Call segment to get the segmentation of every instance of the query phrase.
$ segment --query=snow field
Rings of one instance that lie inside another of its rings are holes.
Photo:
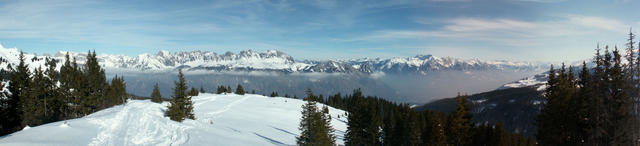
[[[172,121],[168,117],[164,117],[164,112],[168,103],[159,104],[144,100],[130,100],[125,104],[106,109],[81,118],[66,121],[60,121],[26,129],[0,138],[0,146],[29,145],[89,145],[93,146],[164,145],[296,145],[296,138],[300,132],[298,128],[301,115],[301,107],[305,102],[301,100],[278,97],[273,98],[260,95],[212,94],[204,93],[193,98],[196,120],[187,119],[181,123]],[[343,135],[347,128],[345,112],[341,110],[329,107],[333,125],[338,144],[343,144]]]

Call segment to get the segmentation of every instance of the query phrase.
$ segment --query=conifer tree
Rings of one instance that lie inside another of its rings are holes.
[[[335,145],[335,136],[331,133],[334,131],[330,124],[330,117],[328,112],[328,108],[325,106],[322,111],[318,111],[318,107],[316,106],[316,102],[308,99],[306,104],[302,106],[303,110],[302,113],[302,117],[299,128],[301,132],[300,136],[297,139],[297,144],[301,146],[330,146]]]
[[[450,130],[450,140],[452,144],[459,145],[465,145],[470,144],[471,136],[472,123],[471,122],[471,114],[469,113],[470,107],[466,96],[461,96],[459,92],[457,99],[456,97],[457,103],[457,107],[455,112],[452,116],[453,119],[450,121],[451,125]]]
[[[231,87],[229,86],[227,86],[226,91],[225,89],[226,93],[233,93],[233,91]]]
[[[172,120],[180,122],[188,118],[189,119],[195,119],[195,117],[193,113],[193,105],[191,99],[191,97],[187,95],[187,90],[188,88],[185,82],[184,75],[180,69],[179,71],[178,78],[179,80],[175,82],[174,94],[166,111],[165,114],[167,116]]]
[[[23,99],[27,99],[24,105],[24,109],[23,113],[24,117],[23,122],[26,125],[34,126],[42,123],[44,118],[45,120],[47,115],[47,111],[46,102],[47,98],[45,95],[45,90],[43,85],[45,78],[41,67],[39,67],[34,70],[33,75],[30,81],[30,85],[26,91],[30,93]]]
[[[75,106],[74,97],[72,93],[74,77],[75,72],[71,64],[71,60],[68,51],[65,56],[65,61],[63,65],[61,66],[60,71],[60,88],[59,90],[60,94],[64,104],[65,102],[63,113],[64,117],[66,117],[70,118],[75,117],[74,110],[73,110]]]
[[[156,83],[153,88],[153,89],[152,93],[150,97],[151,97],[151,101],[157,103],[162,103],[162,96],[159,90],[158,83]]]
[[[445,129],[445,123],[446,121],[443,116],[442,113],[429,113],[427,117],[430,119],[428,125],[430,127],[429,136],[423,143],[424,145],[441,146],[447,145],[447,137]]]
[[[122,76],[118,78],[117,74],[114,78],[112,78],[111,84],[109,87],[108,95],[109,96],[105,97],[109,99],[107,103],[109,107],[110,106],[117,105],[126,103],[127,97],[126,89],[126,85]]]
[[[625,75],[622,67],[623,67],[621,60],[622,59],[617,47],[616,47],[612,53],[613,55],[613,65],[610,70],[611,88],[612,90],[609,109],[611,109],[610,121],[612,121],[612,128],[610,132],[613,137],[612,145],[629,145],[633,144],[632,131],[634,127],[628,128],[632,125],[632,100],[626,91],[630,89],[630,88],[625,80]]]
[[[246,94],[245,93],[244,88],[239,84],[238,83],[235,94],[242,95]]]
[[[200,93],[205,93],[206,91],[205,90],[201,85],[200,89]]]
[[[67,104],[65,102],[65,97],[61,93],[60,88],[61,84],[59,80],[60,78],[60,72],[56,71],[57,64],[57,60],[46,57],[45,60],[45,65],[47,68],[45,72],[46,77],[45,80],[45,88],[46,96],[52,98],[49,102],[49,110],[51,113],[48,120],[51,122],[60,120],[65,118],[65,112],[67,108]]]
[[[220,94],[228,92],[226,91],[227,89],[223,86],[218,86],[217,91],[217,92],[215,93]]]
[[[195,88],[191,88],[191,90],[190,90],[188,95],[191,96],[198,96],[199,95],[199,91]]]
[[[22,51],[19,56],[19,64],[15,68],[11,68],[12,72],[10,78],[9,89],[12,93],[8,100],[8,112],[10,119],[6,119],[8,127],[14,127],[11,131],[16,131],[27,125],[24,121],[25,114],[24,109],[29,108],[27,104],[33,101],[29,98],[30,79],[31,81],[30,74],[31,74],[27,66],[24,61],[24,54]]]
[[[376,105],[366,102],[362,93],[360,89],[354,91],[352,98],[360,103],[354,105],[353,109],[349,110],[350,112],[347,117],[349,122],[347,123],[348,127],[345,136],[345,145],[357,145],[355,146],[364,145],[379,145],[383,142],[380,141],[381,137],[380,138],[381,134],[379,130],[382,127],[378,126],[381,124],[379,119],[377,116]]]
[[[82,82],[84,86],[83,86],[84,95],[86,95],[83,104],[87,109],[86,114],[94,112],[107,106],[107,102],[108,98],[104,97],[105,93],[105,89],[107,85],[104,70],[100,66],[98,62],[96,53],[89,51],[86,60],[84,67],[83,73],[86,80]]]

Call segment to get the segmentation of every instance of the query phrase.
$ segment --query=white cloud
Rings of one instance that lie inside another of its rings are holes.
[[[445,26],[444,29],[452,31],[460,31],[458,32],[470,31],[505,30],[513,30],[530,29],[534,28],[538,26],[536,23],[523,21],[507,19],[489,19],[467,18],[462,18],[458,19],[453,19],[449,21],[450,25]]]
[[[469,2],[473,0],[432,0],[430,1],[437,2]]]
[[[631,26],[620,21],[603,17],[587,16],[574,15],[571,15],[567,16],[569,23],[577,25],[589,27],[594,28],[603,29],[615,32],[626,32]]]
[[[547,3],[562,2],[567,0],[514,0],[517,1],[532,2]]]
[[[383,72],[375,72],[371,74],[370,73],[370,77],[374,79],[378,79],[385,76],[385,73]]]
[[[414,40],[433,39],[460,39],[484,41],[498,43],[502,45],[521,46],[528,46],[546,44],[538,41],[543,40],[547,40],[553,38],[580,37],[589,34],[624,34],[631,26],[636,24],[626,24],[617,20],[602,17],[574,15],[560,16],[558,20],[548,21],[527,21],[512,19],[505,19],[501,18],[497,19],[475,18],[457,18],[444,20],[440,28],[430,29],[408,30],[385,30],[377,31],[366,36],[349,40],[350,41],[373,41],[396,40],[410,39]],[[424,24],[426,19],[415,19],[416,23]]]

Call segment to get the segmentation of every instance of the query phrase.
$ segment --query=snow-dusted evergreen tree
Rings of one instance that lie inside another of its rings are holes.
[[[195,119],[195,117],[193,113],[193,104],[191,100],[191,96],[187,95],[187,90],[188,88],[186,84],[182,70],[179,70],[178,79],[180,80],[173,82],[175,83],[174,94],[166,111],[165,114],[167,116],[172,120],[180,122],[186,119],[186,118],[191,119]]]
[[[151,101],[154,102],[158,103],[162,103],[162,96],[159,90],[158,83],[156,83],[153,88],[153,89],[152,93],[150,97],[151,97]]]

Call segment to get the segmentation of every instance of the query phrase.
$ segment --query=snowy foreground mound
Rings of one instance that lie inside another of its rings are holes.
[[[246,145],[296,145],[296,137],[300,132],[298,128],[301,115],[301,107],[305,102],[300,100],[278,97],[274,98],[257,95],[234,95],[202,94],[193,98],[196,120],[186,120],[181,123],[172,121],[168,117],[164,117],[163,113],[168,103],[159,104],[144,100],[130,100],[127,104],[113,107],[95,113],[82,118],[68,120],[66,124],[62,121],[25,129],[7,136],[0,138],[0,145],[16,146],[31,145],[93,145],[97,146],[110,145],[122,146],[127,145],[225,145],[229,146]],[[332,118],[331,122],[336,131],[337,143],[342,144],[342,140],[346,127],[345,111],[329,107]]]

